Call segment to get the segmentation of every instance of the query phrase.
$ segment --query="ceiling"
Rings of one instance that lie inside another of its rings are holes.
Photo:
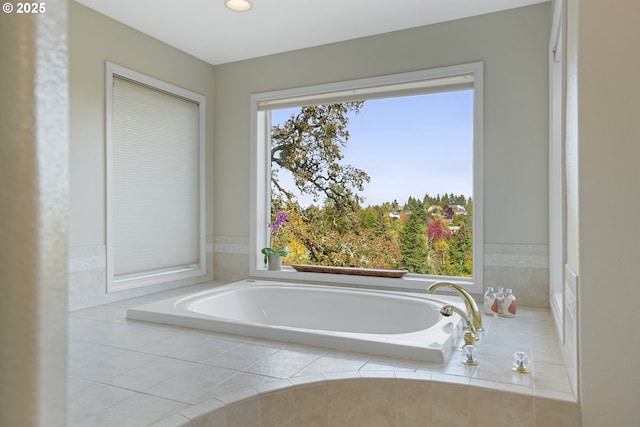
[[[254,8],[248,12],[233,12],[225,7],[222,0],[75,0],[80,3],[181,50],[214,65],[383,33],[410,28],[539,3],[549,0],[253,0]]]

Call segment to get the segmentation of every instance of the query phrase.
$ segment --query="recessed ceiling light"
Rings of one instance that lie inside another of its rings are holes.
[[[253,8],[253,3],[249,0],[224,0],[224,3],[226,7],[234,11],[239,11],[241,12],[248,11]]]

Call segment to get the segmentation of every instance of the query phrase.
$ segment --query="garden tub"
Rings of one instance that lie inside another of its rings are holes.
[[[455,298],[405,292],[253,280],[245,280],[204,291],[131,308],[127,311],[127,318],[252,337],[303,344],[341,350],[443,363],[448,359],[460,334],[463,320],[457,315],[447,318],[440,315],[439,310],[444,304],[457,304]]]

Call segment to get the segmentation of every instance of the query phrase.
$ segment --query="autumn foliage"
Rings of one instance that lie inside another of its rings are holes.
[[[464,196],[447,195],[432,197],[425,195],[421,200],[411,197],[402,207],[395,201],[376,206],[362,207],[359,193],[371,179],[366,172],[342,162],[343,157],[341,150],[349,140],[348,113],[357,114],[365,102],[345,103],[302,107],[284,123],[273,126],[271,136],[272,193],[271,212],[281,212],[288,217],[287,226],[271,238],[272,247],[286,247],[288,254],[283,263],[385,269],[405,269],[412,273],[463,276],[472,276],[472,201]],[[295,194],[311,195],[317,204],[301,207]],[[281,173],[291,173],[294,188],[289,188],[281,182]],[[456,227],[450,226],[455,221]]]

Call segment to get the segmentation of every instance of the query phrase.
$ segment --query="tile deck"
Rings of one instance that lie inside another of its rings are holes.
[[[565,401],[575,401],[557,340],[555,329],[549,310],[522,307],[514,319],[483,317],[485,329],[479,342],[479,366],[468,366],[461,363],[461,355],[454,352],[446,364],[440,364],[346,352],[294,344],[130,320],[126,319],[127,308],[207,288],[209,283],[108,304],[69,313],[68,400],[68,425],[72,427],[95,426],[137,427],[159,423],[166,425],[188,419],[190,411],[201,410],[203,405],[220,406],[253,395],[294,385],[334,379],[357,378],[415,378],[454,384],[475,386]],[[532,373],[527,376],[511,371],[513,351],[526,351],[532,360]]]

